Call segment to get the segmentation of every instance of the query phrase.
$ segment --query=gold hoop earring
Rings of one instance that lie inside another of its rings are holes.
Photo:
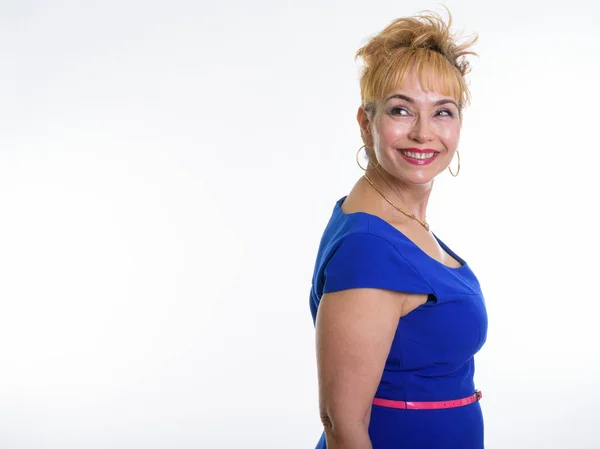
[[[460,155],[458,149],[456,152],[458,160],[458,166],[456,174],[452,172],[452,171],[449,165],[448,169],[453,177],[457,177],[460,171]]]
[[[365,148],[365,152],[367,148],[366,145],[362,145],[358,150],[356,154],[356,162],[360,169],[366,172],[368,169],[368,165],[367,168],[362,167],[359,161],[359,154],[362,149]],[[377,162],[377,165],[372,169],[375,169],[379,167],[379,162]]]

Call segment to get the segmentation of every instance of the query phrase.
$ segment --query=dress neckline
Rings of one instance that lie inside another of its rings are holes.
[[[467,267],[467,262],[459,256],[453,251],[431,231],[431,233],[442,248],[447,253],[462,265],[459,267],[451,267],[443,263],[432,257],[424,251],[406,235],[398,229],[380,217],[366,212],[360,212],[347,213],[342,210],[342,204],[347,196],[345,196],[336,201],[335,210],[344,217],[365,217],[374,220],[390,230],[398,234],[412,245],[423,258],[430,260],[439,265],[446,268],[446,269],[456,271],[464,269]]]

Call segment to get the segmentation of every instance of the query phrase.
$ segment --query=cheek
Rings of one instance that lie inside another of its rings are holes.
[[[456,126],[446,127],[440,130],[439,135],[441,139],[448,148],[455,148],[458,144],[460,137],[460,126],[458,125]]]
[[[388,122],[378,128],[378,134],[379,146],[383,147],[388,146],[398,141],[402,137],[406,136],[409,131],[409,127],[405,125],[404,126],[399,122]]]

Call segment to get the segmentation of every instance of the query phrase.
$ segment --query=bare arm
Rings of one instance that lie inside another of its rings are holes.
[[[368,431],[372,404],[399,321],[407,295],[385,290],[360,288],[324,294],[319,307],[316,324],[317,361],[319,381],[319,397],[321,418],[325,428],[326,440],[328,449],[372,449]]]

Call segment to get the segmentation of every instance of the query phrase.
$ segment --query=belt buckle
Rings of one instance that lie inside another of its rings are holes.
[[[477,402],[481,400],[482,396],[482,392],[481,391],[476,389],[475,392],[476,400]]]

